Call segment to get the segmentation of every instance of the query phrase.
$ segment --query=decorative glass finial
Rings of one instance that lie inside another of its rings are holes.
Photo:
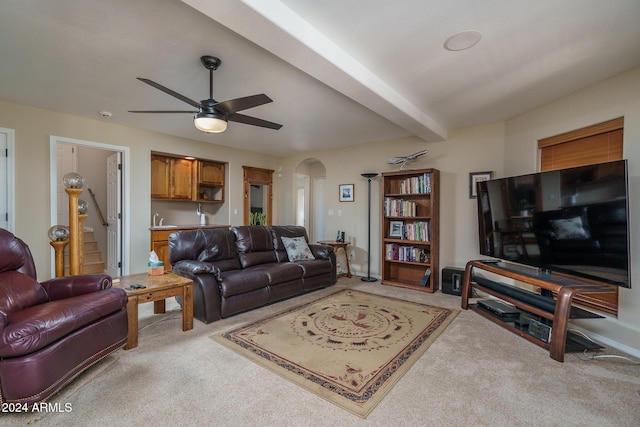
[[[86,200],[79,199],[78,202],[78,213],[82,215],[87,214],[89,207],[88,202],[84,201]]]
[[[48,230],[48,235],[51,241],[64,241],[69,240],[69,230],[67,226],[59,225],[55,225]]]
[[[65,187],[68,188],[83,188],[85,180],[79,173],[71,172],[64,175],[62,180]]]

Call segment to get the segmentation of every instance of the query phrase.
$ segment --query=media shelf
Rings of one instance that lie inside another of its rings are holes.
[[[536,269],[502,261],[469,261],[466,266],[463,280],[461,308],[471,309],[488,319],[500,325],[514,333],[550,351],[550,357],[563,363],[565,351],[573,351],[577,348],[599,348],[599,346],[590,344],[585,340],[567,331],[569,318],[599,318],[603,316],[572,306],[574,296],[585,292],[594,293],[615,293],[615,288],[603,285],[595,281],[581,280],[556,273],[542,272]],[[530,331],[516,327],[515,322],[508,319],[499,318],[487,310],[469,303],[469,292],[472,287],[510,304],[523,311],[540,319],[540,323],[551,326],[551,330],[549,342],[531,334]],[[509,285],[473,275],[476,270],[482,270],[538,287],[547,293],[557,295],[556,300]]]
[[[435,292],[439,287],[439,171],[435,169],[417,169],[382,173],[382,186],[381,257],[381,284],[408,288],[428,292]]]

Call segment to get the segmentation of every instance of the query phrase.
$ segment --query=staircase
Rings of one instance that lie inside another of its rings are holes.
[[[84,269],[83,274],[90,274],[103,273],[105,270],[105,262],[102,260],[101,253],[98,249],[97,242],[94,236],[94,232],[85,230],[83,235],[84,239],[84,263],[83,261]],[[69,275],[68,249],[68,245],[65,249],[65,275]]]

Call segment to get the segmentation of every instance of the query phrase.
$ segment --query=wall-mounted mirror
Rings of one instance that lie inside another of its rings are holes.
[[[244,225],[270,225],[272,222],[272,175],[274,170],[243,166],[244,174]]]

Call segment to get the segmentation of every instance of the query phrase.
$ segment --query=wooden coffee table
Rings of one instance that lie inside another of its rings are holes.
[[[154,302],[154,314],[165,313],[165,299],[174,296],[182,296],[183,331],[191,330],[193,326],[193,289],[191,280],[171,273],[155,276],[151,276],[146,273],[131,275],[114,278],[113,287],[123,288],[127,292],[128,300],[127,306],[128,322],[128,334],[127,343],[124,348],[129,349],[137,347],[138,343],[138,304],[149,302]],[[131,290],[125,289],[133,284],[143,285],[147,288]]]

